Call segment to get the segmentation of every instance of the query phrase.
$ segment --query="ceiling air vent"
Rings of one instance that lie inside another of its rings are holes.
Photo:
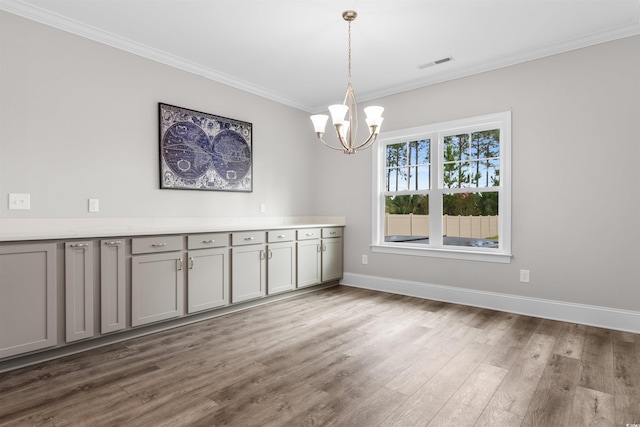
[[[454,58],[450,56],[435,61],[419,65],[418,68],[421,69],[425,69],[435,65],[439,65],[453,60]]]

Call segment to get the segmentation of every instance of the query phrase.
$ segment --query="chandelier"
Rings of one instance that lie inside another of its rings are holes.
[[[342,104],[332,105],[328,107],[339,143],[340,141],[341,146],[336,146],[329,144],[323,140],[324,130],[329,116],[325,114],[312,115],[311,117],[317,137],[324,145],[335,150],[342,150],[346,154],[354,154],[358,150],[362,150],[370,147],[376,140],[379,133],[381,124],[383,120],[382,113],[385,108],[378,106],[370,106],[364,109],[366,116],[366,122],[369,128],[369,137],[363,142],[358,144],[353,141],[357,135],[358,125],[358,110],[355,94],[351,82],[351,22],[355,20],[357,16],[356,12],[352,10],[348,10],[342,13],[343,19],[348,22],[348,83],[344,99]],[[348,112],[348,120],[344,119]]]

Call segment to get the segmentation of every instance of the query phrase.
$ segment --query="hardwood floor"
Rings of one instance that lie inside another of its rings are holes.
[[[33,426],[492,426],[621,426],[640,422],[640,335],[339,286],[218,318],[0,374],[0,425]]]

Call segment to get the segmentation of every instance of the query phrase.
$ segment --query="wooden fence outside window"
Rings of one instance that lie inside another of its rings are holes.
[[[486,238],[498,236],[498,216],[454,216],[444,215],[443,226],[443,235],[451,237]],[[399,214],[386,214],[385,225],[385,236],[428,236],[429,224],[429,215]]]

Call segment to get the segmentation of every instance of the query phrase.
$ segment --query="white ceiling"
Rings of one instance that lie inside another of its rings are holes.
[[[357,10],[359,16],[352,24],[352,81],[359,102],[623,37],[640,34],[640,0],[344,0],[153,0],[0,0],[2,9],[230,85],[309,112],[323,111],[328,104],[342,102],[347,81],[347,24],[340,16],[345,9]],[[420,66],[450,56],[455,59],[443,64],[424,68]]]

